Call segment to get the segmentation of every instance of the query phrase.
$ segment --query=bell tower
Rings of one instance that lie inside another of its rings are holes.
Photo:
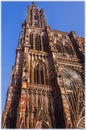
[[[45,17],[44,14],[44,10],[43,9],[39,10],[35,3],[33,1],[32,6],[29,6],[28,9],[27,13],[26,22],[30,27],[38,27],[42,28],[45,27],[46,23]]]
[[[28,9],[26,19],[22,25],[22,32],[20,37],[18,46],[16,52],[16,59],[15,64],[12,71],[12,77],[11,82],[8,93],[8,100],[7,98],[6,108],[3,114],[4,115],[3,122],[2,124],[3,128],[57,128],[56,124],[57,124],[55,115],[55,111],[53,105],[54,101],[53,96],[53,90],[52,85],[50,81],[50,71],[52,71],[49,64],[49,54],[48,56],[49,49],[49,45],[47,32],[46,27],[47,27],[43,9],[39,10],[34,2],[33,1],[32,6],[28,7]],[[55,72],[53,71],[54,76]],[[10,97],[9,95],[10,93],[11,95]],[[15,103],[15,108],[14,106]]]
[[[16,124],[16,128],[49,128],[56,127],[56,123],[55,121],[53,103],[52,94],[53,92],[52,87],[50,82],[49,65],[48,47],[47,47],[49,43],[48,44],[48,39],[46,29],[46,23],[43,10],[39,10],[35,4],[36,3],[32,3],[32,6],[28,8],[28,12],[27,15],[26,20],[22,26],[23,27],[21,36],[20,37],[20,44],[22,44],[23,50],[23,58],[22,73],[21,92],[19,103],[17,111],[18,115],[17,114]]]
[[[46,22],[45,21],[44,14],[43,10],[39,10],[35,4],[34,2],[33,2],[31,7],[28,7],[28,11],[27,15],[26,20],[23,25],[23,29],[22,34],[20,38],[20,45],[22,40],[23,42],[23,53],[24,59],[23,57],[22,76],[21,95],[19,100],[18,111],[17,109],[18,114],[16,124],[16,128],[36,128],[39,121],[45,120],[43,121],[47,123],[48,123],[47,127],[52,127],[51,124],[51,118],[49,115],[49,104],[48,106],[49,100],[48,93],[52,92],[51,91],[51,87],[49,82],[49,78],[48,59],[48,55],[45,49],[45,47],[48,44],[46,38],[47,40],[45,29]],[[40,127],[42,127],[41,125]]]

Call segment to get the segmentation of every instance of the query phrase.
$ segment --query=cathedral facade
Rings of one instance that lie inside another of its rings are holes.
[[[22,25],[22,32],[19,39],[18,46],[16,50],[16,58],[15,63],[12,69],[10,84],[7,94],[7,98],[4,110],[2,117],[2,128],[85,128],[84,120],[85,116],[84,87],[84,38],[77,36],[75,32],[72,31],[69,33],[56,30],[52,30],[49,25],[47,25],[43,9],[39,10],[34,1],[31,6],[28,7],[26,19]]]

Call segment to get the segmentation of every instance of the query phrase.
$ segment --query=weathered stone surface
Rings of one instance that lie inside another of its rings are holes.
[[[16,50],[16,62],[12,70],[11,81],[8,92],[5,108],[2,117],[2,128],[84,128],[84,113],[85,115],[84,108],[84,38],[76,36],[75,32],[71,32],[69,33],[56,30],[52,30],[46,23],[44,14],[44,10],[39,10],[33,1],[31,8],[30,6],[28,9],[27,16],[25,21],[22,25],[22,33],[20,37],[18,46]]]

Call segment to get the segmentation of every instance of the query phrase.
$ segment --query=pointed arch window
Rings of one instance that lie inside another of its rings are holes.
[[[23,81],[26,82],[28,81],[28,72],[25,68],[23,76]]]
[[[34,17],[35,20],[38,20],[39,16],[38,18],[38,14],[35,14]]]
[[[31,32],[30,37],[30,39],[31,49],[33,49],[33,34]]]
[[[63,53],[64,52],[63,47],[63,45],[59,43],[60,44],[56,44],[56,49],[57,49],[59,53]]]
[[[81,111],[84,107],[84,86],[82,78],[80,74],[78,74],[80,73],[76,71],[71,69],[66,68],[62,68],[62,75],[64,86],[65,92],[67,93],[66,97],[67,96],[69,103],[69,107],[71,112],[71,116],[73,121],[73,123],[77,121],[77,120],[80,115]]]
[[[50,128],[49,123],[47,125],[47,122],[43,119],[44,120],[40,120],[39,123],[36,124],[36,128],[44,128],[45,129]]]
[[[43,71],[43,67],[40,71],[41,80],[40,78],[41,81],[41,84],[44,84],[44,80]]]
[[[39,26],[38,21],[35,21],[34,24],[35,27],[38,27]]]
[[[67,45],[64,46],[66,53],[70,54],[68,55],[73,55],[73,52],[72,47],[71,47]]]
[[[47,39],[46,35],[43,35],[42,38],[43,50],[43,51],[47,52],[49,47],[48,39]]]
[[[39,63],[36,68],[34,70],[34,80],[35,84],[44,84],[44,77],[43,72],[44,74],[43,70],[43,67],[41,66],[39,66]]]
[[[41,50],[41,39],[40,35],[36,35],[35,38],[35,49],[37,50]]]
[[[42,35],[43,47],[44,52],[46,50],[45,41],[45,37],[43,36]]]
[[[47,75],[48,77],[47,72],[46,66],[42,64],[38,64],[34,69],[34,83],[37,84],[48,84],[48,78]]]

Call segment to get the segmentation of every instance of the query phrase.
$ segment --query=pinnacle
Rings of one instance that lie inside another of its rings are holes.
[[[32,2],[32,6],[36,6],[36,3],[34,2]]]

